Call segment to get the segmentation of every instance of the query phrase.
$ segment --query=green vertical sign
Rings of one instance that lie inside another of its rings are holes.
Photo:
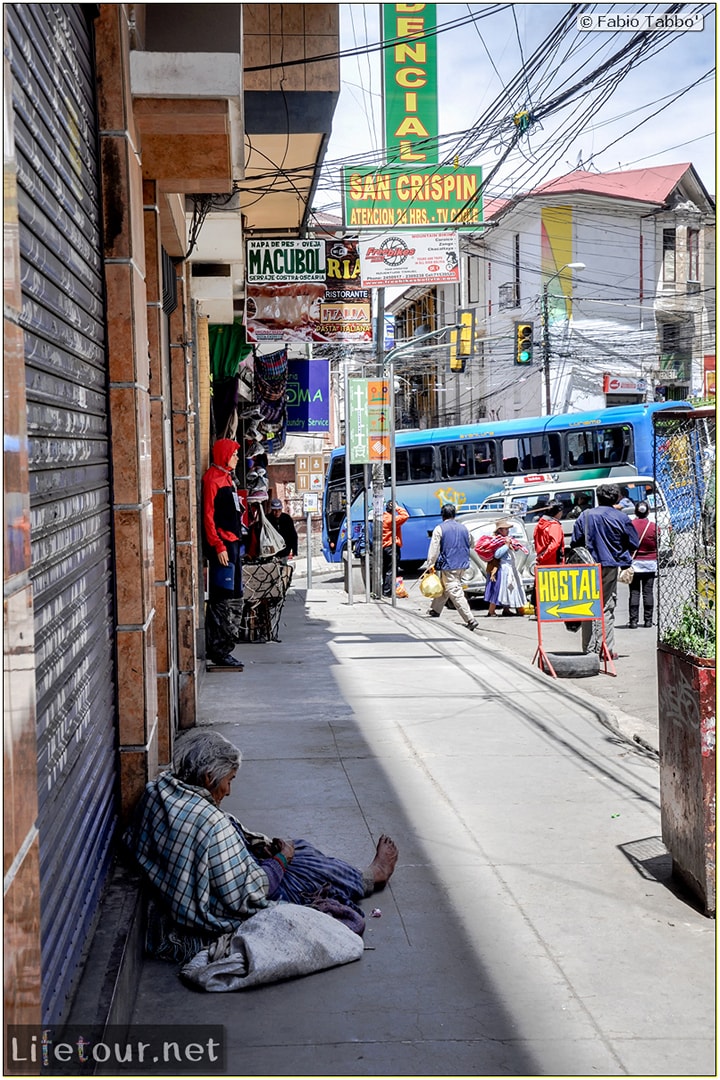
[[[384,95],[386,155],[388,163],[438,164],[437,49],[435,4],[383,4],[383,42],[395,42],[384,49]]]
[[[362,463],[385,462],[390,460],[390,413],[389,409],[390,395],[388,379],[356,379],[349,379],[349,399],[346,405],[346,421],[348,428],[348,440],[351,463]]]

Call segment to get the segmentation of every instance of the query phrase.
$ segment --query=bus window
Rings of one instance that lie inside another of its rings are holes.
[[[398,483],[418,482],[434,480],[434,458],[432,446],[421,446],[396,450],[396,479]]]
[[[521,440],[514,438],[510,438],[501,440],[502,470],[505,475],[516,474],[520,471],[520,446]]]
[[[597,464],[595,440],[595,433],[592,429],[583,431],[572,431],[567,433],[566,440],[569,467],[577,467]]]
[[[441,479],[448,479],[461,478],[468,475],[468,453],[470,448],[465,443],[452,443],[441,446]]]
[[[468,459],[468,474],[476,476],[492,476],[497,475],[495,456],[495,445],[493,440],[474,440],[464,444]]]
[[[631,446],[630,429],[626,426],[615,426],[597,430],[598,454],[600,464],[627,464],[631,462]]]
[[[408,449],[409,478],[412,481],[423,481],[432,480],[434,476],[434,456],[432,446],[422,446],[418,447],[413,447]]]
[[[344,484],[345,480],[345,458],[344,454],[340,454],[331,460],[330,468],[328,478],[328,484]],[[359,477],[362,481],[363,473],[363,465],[359,464],[351,463],[351,483],[355,484]]]
[[[545,472],[560,468],[561,458],[559,436],[553,433],[550,437],[543,434],[522,437],[518,441],[519,446],[520,472]]]
[[[561,438],[559,434],[554,432],[544,436],[549,463],[549,469],[552,471],[558,470],[562,468],[562,453]]]

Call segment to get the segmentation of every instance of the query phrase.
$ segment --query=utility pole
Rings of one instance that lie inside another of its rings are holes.
[[[372,462],[372,501],[373,535],[371,590],[372,598],[380,598],[382,594],[382,525],[384,480],[384,462]],[[380,287],[377,291],[376,340],[377,377],[383,380],[385,373],[385,364],[384,345],[385,289]],[[390,417],[392,424],[395,418]]]
[[[549,278],[543,286],[542,301],[542,353],[543,373],[545,392],[545,412],[547,416],[551,416],[550,356],[549,333],[548,323],[549,315],[549,299],[548,294]]]
[[[543,324],[542,343],[543,374],[544,378],[546,415],[551,415],[552,409],[550,374],[550,351],[549,328],[549,283],[561,275],[564,270],[585,270],[585,264],[580,262],[566,263],[547,279],[543,286],[542,301],[542,320]]]

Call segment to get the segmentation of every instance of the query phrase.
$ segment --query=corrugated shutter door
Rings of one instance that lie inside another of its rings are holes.
[[[82,5],[7,4],[18,185],[32,520],[32,569],[35,623],[43,988],[43,1022],[60,1019],[107,871],[116,817],[115,707],[107,378],[104,347],[104,315],[92,29]]]

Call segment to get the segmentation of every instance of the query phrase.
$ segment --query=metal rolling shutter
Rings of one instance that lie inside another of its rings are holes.
[[[35,628],[43,992],[43,1022],[60,1019],[108,868],[111,842],[116,822],[115,696],[107,377],[104,348],[104,314],[92,26],[83,5],[19,4],[5,6],[12,79],[13,118],[18,166],[19,222],[29,441],[32,565]]]

